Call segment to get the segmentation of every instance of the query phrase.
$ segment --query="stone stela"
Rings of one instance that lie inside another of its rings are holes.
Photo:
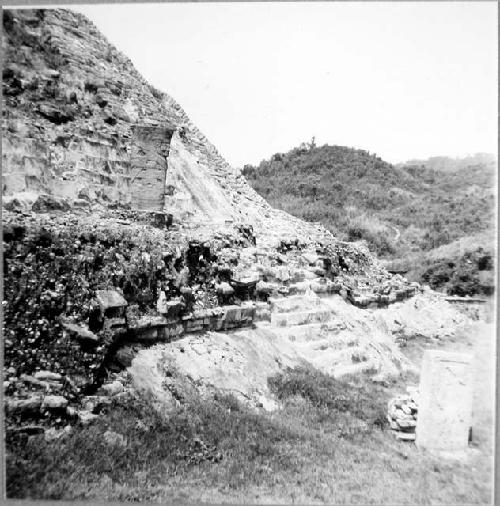
[[[418,447],[426,449],[449,452],[466,450],[468,446],[469,432],[471,424],[473,384],[472,371],[472,354],[452,353],[434,350],[428,350],[424,353],[419,390],[419,411],[416,429],[416,443]]]

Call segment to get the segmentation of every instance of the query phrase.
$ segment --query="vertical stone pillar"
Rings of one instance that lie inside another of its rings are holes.
[[[435,350],[429,350],[424,353],[419,390],[419,397],[418,414],[416,430],[416,443],[419,447],[431,450],[446,451],[458,451],[467,449],[472,416],[473,371],[471,354],[453,353]]]
[[[131,202],[134,209],[160,212],[164,210],[166,184],[167,162],[170,146],[170,141],[174,130],[170,127],[165,127],[145,125],[136,125],[133,129],[133,137],[131,155]]]

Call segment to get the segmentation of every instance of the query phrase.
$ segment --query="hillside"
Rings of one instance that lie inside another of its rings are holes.
[[[364,503],[374,496],[369,484],[382,483],[375,492],[381,504],[397,499],[426,504],[439,497],[454,503],[458,496],[477,503],[489,493],[482,464],[487,459],[489,418],[481,416],[476,442],[482,453],[473,461],[482,474],[463,471],[463,488],[438,491],[440,480],[450,481],[454,468],[443,466],[443,477],[431,479],[433,490],[414,481],[415,469],[424,478],[437,464],[412,447],[410,459],[388,429],[386,402],[410,383],[418,382],[418,351],[429,345],[469,345],[460,332],[476,323],[434,291],[387,271],[363,245],[342,241],[320,224],[307,222],[271,206],[236,169],[229,165],[171,97],[151,86],[85,17],[66,9],[4,10],[3,22],[2,201],[4,297],[2,305],[4,359],[3,370],[7,494],[9,498],[134,501],[229,502],[251,498],[254,502],[330,502],[337,498]],[[379,160],[373,163],[373,179],[362,191],[405,178],[405,192],[418,193],[423,183],[404,171],[394,177],[391,167]],[[393,487],[386,487],[386,475],[398,469]],[[371,206],[383,206],[375,190]],[[330,483],[318,496],[318,483]]]
[[[255,189],[273,205],[306,220],[322,223],[337,236],[353,241],[365,240],[372,252],[385,259],[395,259],[432,250],[461,238],[483,232],[493,231],[496,189],[495,185],[496,165],[489,157],[472,158],[474,165],[455,164],[455,169],[447,165],[446,170],[420,165],[394,166],[366,151],[347,147],[309,144],[293,149],[287,153],[277,153],[257,166],[245,165],[242,172]],[[493,235],[491,243],[481,245],[490,251],[494,241]]]
[[[496,159],[494,155],[487,153],[477,153],[463,157],[455,157],[437,156],[426,159],[417,159],[409,160],[405,162],[396,164],[397,167],[417,166],[442,172],[451,171],[453,172],[475,166],[496,166]]]

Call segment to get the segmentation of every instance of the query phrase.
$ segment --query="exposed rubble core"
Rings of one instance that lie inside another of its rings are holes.
[[[37,433],[51,425],[62,426],[71,421],[89,424],[113,396],[126,396],[131,384],[167,403],[180,401],[182,391],[194,387],[210,392],[219,389],[236,390],[254,406],[272,409],[274,401],[267,387],[267,376],[304,361],[334,376],[364,372],[382,377],[413,367],[398,350],[393,338],[402,333],[446,334],[467,319],[451,308],[444,327],[440,306],[431,307],[432,296],[417,284],[387,273],[367,251],[338,240],[318,224],[304,222],[270,207],[218,153],[169,96],[154,89],[138,74],[129,60],[114,49],[86,18],[67,10],[5,10],[2,45],[4,50],[3,167],[3,197],[5,388],[8,429]],[[423,332],[417,321],[432,314]]]

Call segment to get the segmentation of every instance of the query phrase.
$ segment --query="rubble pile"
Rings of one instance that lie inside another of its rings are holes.
[[[103,215],[72,212],[32,213],[4,212],[4,276],[3,324],[5,368],[4,393],[13,402],[12,415],[25,409],[38,412],[44,401],[39,391],[60,396],[73,406],[78,404],[82,396],[93,392],[107,376],[110,362],[122,343],[168,341],[186,332],[211,329],[226,329],[251,325],[255,309],[251,307],[230,306],[224,309],[218,307],[215,293],[216,263],[211,252],[208,264],[190,261],[189,257],[199,245],[195,242],[173,242],[169,231],[131,220],[113,217],[108,209]],[[196,309],[199,304],[197,293],[202,291],[205,301],[210,290],[215,298],[210,308]],[[42,373],[53,377],[40,379]]]
[[[397,439],[407,441],[415,441],[415,431],[417,422],[418,406],[418,387],[407,386],[407,394],[401,394],[392,399],[388,403],[388,412],[387,417],[391,430]]]

